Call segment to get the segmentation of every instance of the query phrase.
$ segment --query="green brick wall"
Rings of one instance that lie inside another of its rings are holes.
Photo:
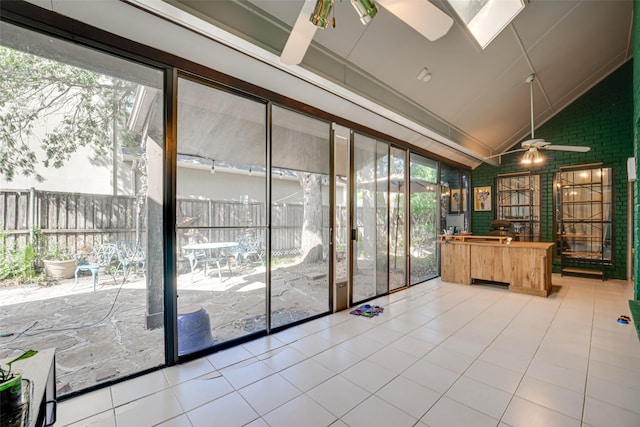
[[[542,196],[541,219],[542,241],[553,242],[553,175],[563,166],[603,162],[603,167],[613,167],[615,190],[615,206],[614,219],[615,244],[614,267],[607,272],[610,278],[626,279],[627,230],[627,206],[628,192],[627,171],[626,167],[628,158],[634,156],[633,107],[633,97],[632,89],[633,72],[632,61],[629,61],[535,131],[535,137],[560,145],[585,145],[592,148],[586,153],[543,151],[546,161],[542,166],[527,168],[533,172],[541,175]],[[490,185],[493,189],[495,205],[495,179],[498,174],[521,172],[527,169],[518,163],[522,153],[506,155],[502,157],[502,165],[497,167],[484,164],[472,171],[471,187]],[[483,234],[490,228],[490,222],[494,219],[495,211],[489,212],[472,212],[472,233]],[[558,271],[559,259],[554,264],[554,271]],[[520,148],[520,142],[513,147]]]
[[[638,148],[640,144],[640,26],[640,1],[634,0],[633,33],[633,48],[634,52],[633,63],[634,67],[633,80],[634,115],[633,114],[634,144],[634,156],[638,160]],[[634,198],[634,248],[640,248],[640,187],[636,182],[633,194]],[[634,299],[640,299],[640,262],[637,253],[634,257]],[[638,170],[638,162],[636,162],[636,173]]]

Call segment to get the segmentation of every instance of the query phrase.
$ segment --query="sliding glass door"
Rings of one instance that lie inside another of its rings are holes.
[[[406,193],[407,189],[405,171],[406,173],[406,150],[393,147],[391,147],[389,164],[390,168],[389,191],[388,198],[389,204],[389,291],[397,290],[408,285],[407,279],[406,236]]]
[[[268,173],[266,159],[267,105],[263,103],[186,78],[180,78],[178,82],[177,165],[177,190],[176,205],[177,239],[178,353],[183,355],[266,329],[266,263],[267,221],[266,209]]]
[[[330,184],[330,124],[274,105],[272,109],[272,139],[271,208],[272,237],[271,244],[271,286],[270,295],[271,329],[329,311],[330,220],[329,188]]]
[[[13,359],[29,348],[39,351],[55,347],[57,396],[64,396],[164,365],[164,287],[163,218],[164,172],[163,71],[0,21],[0,84],[2,92],[0,152],[0,317],[0,359]]]
[[[410,242],[410,283],[415,284],[438,276],[437,251],[436,243],[438,232],[438,219],[439,221],[437,194],[437,162],[412,152],[410,158]]]
[[[354,137],[353,150],[353,172],[354,176],[353,207],[353,278],[352,301],[356,303],[388,292],[388,221],[389,161],[389,144],[356,133]]]

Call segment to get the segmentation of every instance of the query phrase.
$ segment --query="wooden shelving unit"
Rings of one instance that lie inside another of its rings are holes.
[[[541,234],[540,231],[540,175],[533,175],[528,172],[519,174],[499,175],[496,179],[496,219],[512,222],[517,240],[533,242],[540,241]]]
[[[614,228],[613,217],[613,176],[611,168],[594,167],[596,168],[568,168],[558,173],[557,181],[559,194],[558,201],[558,229],[557,241],[559,246],[558,250],[561,260],[561,274],[574,274],[599,276],[605,281],[607,269],[613,262],[613,232]]]

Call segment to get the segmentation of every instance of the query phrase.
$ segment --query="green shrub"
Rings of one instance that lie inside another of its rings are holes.
[[[41,275],[37,273],[34,267],[37,263],[38,257],[34,248],[31,244],[27,244],[23,249],[8,249],[6,245],[6,233],[1,233],[0,238],[0,280],[12,279],[19,283],[25,283],[38,282],[42,280]]]

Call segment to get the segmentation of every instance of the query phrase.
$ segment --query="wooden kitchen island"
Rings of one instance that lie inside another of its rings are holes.
[[[503,236],[481,236],[463,235],[461,236],[442,236],[440,241],[441,247],[441,279],[445,281],[463,284],[472,284],[474,280],[483,280],[508,284],[510,291],[546,297],[551,293],[552,253],[553,243],[543,242],[520,242],[512,241],[507,244],[507,238]]]

